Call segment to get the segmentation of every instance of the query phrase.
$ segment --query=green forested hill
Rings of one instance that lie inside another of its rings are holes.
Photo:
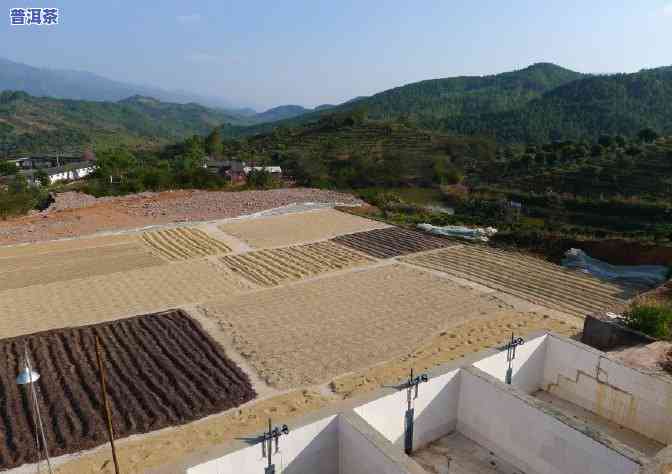
[[[552,140],[596,139],[601,135],[619,134],[631,137],[643,128],[652,128],[661,133],[672,133],[672,68],[668,67],[628,74],[589,77],[563,85],[546,93],[541,97],[520,108],[506,112],[473,114],[467,116],[447,118],[438,122],[437,128],[459,133],[492,135],[502,142],[534,142],[541,143]]]
[[[519,108],[550,90],[586,76],[585,75],[548,63],[538,63],[521,70],[486,76],[466,76],[428,80],[410,84],[381,92],[372,96],[356,98],[341,105],[270,124],[265,124],[249,127],[226,126],[222,132],[228,136],[250,135],[269,131],[278,126],[296,126],[314,121],[325,115],[343,113],[364,109],[369,119],[378,120],[390,120],[401,119],[431,128],[436,128],[437,121],[449,117],[459,118],[466,115],[499,112]]]
[[[221,123],[237,119],[222,111],[206,108],[196,104],[181,104],[165,103],[151,98],[136,96],[117,102],[103,102],[72,100],[63,100],[31,96],[23,92],[0,92],[0,142],[7,148],[23,152],[79,149],[87,145],[93,145],[98,149],[119,145],[127,145],[148,147],[173,142],[194,134],[206,134]]]
[[[369,118],[386,120],[401,117],[419,121],[477,113],[487,113],[509,110],[522,106],[546,92],[580,78],[582,74],[548,63],[539,63],[518,71],[479,77],[471,77],[467,76],[423,81],[388,90],[358,101],[338,107],[336,111],[347,108],[366,107]]]
[[[305,124],[330,114],[358,111],[375,120],[402,120],[430,130],[467,135],[484,135],[496,138],[499,143],[542,143],[555,140],[595,140],[602,135],[614,135],[635,136],[642,128],[651,128],[663,134],[672,133],[672,67],[644,70],[637,73],[593,76],[580,74],[551,64],[542,63],[518,71],[483,77],[463,77],[425,81],[404,86],[346,103],[323,112],[306,114],[292,119],[250,127],[227,126],[222,132],[227,136],[238,136],[267,132],[278,126],[295,126]]]

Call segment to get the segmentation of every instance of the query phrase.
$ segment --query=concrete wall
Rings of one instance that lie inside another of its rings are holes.
[[[516,357],[512,364],[512,383],[527,393],[532,393],[541,388],[546,356],[546,340],[548,336],[544,335],[525,342],[523,345],[516,348]],[[472,365],[503,382],[505,381],[505,377],[508,365],[507,358],[507,351],[503,350],[497,354],[485,358]]]
[[[543,388],[553,394],[666,445],[672,443],[672,384],[668,379],[638,371],[606,358],[603,353],[574,342],[553,336],[548,336],[546,362],[543,375]]]
[[[340,415],[339,420],[340,466],[340,474],[425,474],[424,470],[412,460],[406,456],[400,448],[394,446],[378,432],[357,415]]]
[[[457,414],[460,386],[459,370],[455,370],[446,374],[434,377],[419,386],[418,398],[412,401],[415,412],[414,435],[414,448],[417,449],[454,430],[457,422]],[[403,390],[357,407],[354,411],[382,434],[386,438],[397,446],[403,446],[404,434],[404,415],[407,409],[407,390]]]
[[[493,383],[486,374],[479,375],[477,369],[464,369],[461,374],[461,388],[457,430],[523,471],[544,474],[632,474],[640,467],[637,463],[596,441],[536,407],[530,398],[502,384]]]
[[[339,474],[339,425],[337,416],[333,415],[319,421],[291,430],[289,435],[281,437],[278,454],[273,453],[273,461],[276,466],[276,471],[285,474],[312,474],[318,472],[326,474]],[[187,474],[221,474],[225,473],[248,474],[256,474],[263,473],[266,466],[266,460],[262,456],[262,449],[260,443],[237,451],[224,456],[187,469]]]

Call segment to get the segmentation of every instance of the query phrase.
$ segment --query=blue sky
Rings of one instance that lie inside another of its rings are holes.
[[[238,104],[262,108],[289,103],[310,106],[343,101],[423,79],[461,75],[487,74],[522,68],[534,62],[549,61],[583,72],[633,72],[642,68],[672,65],[672,0],[491,0],[351,1],[287,0],[283,1],[161,0],[48,0],[7,1],[4,21],[0,22],[0,56],[37,66],[86,70],[115,79],[223,97]],[[8,8],[17,6],[61,8],[61,24],[54,27],[9,27]]]

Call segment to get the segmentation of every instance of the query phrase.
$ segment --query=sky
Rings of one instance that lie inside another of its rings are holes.
[[[35,66],[88,71],[117,80],[225,98],[236,106],[249,106],[259,110],[284,104],[296,104],[310,107],[327,103],[333,104],[424,79],[465,75],[483,75],[519,69],[536,62],[552,62],[584,73],[634,72],[644,68],[672,65],[672,0],[403,0],[337,0],[230,1],[224,0],[22,0],[7,0],[5,21],[0,22],[0,57]],[[12,27],[9,23],[9,7],[59,7],[61,24],[54,26]]]

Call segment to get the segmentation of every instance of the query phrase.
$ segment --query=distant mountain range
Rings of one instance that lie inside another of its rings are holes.
[[[66,99],[98,101],[117,101],[136,95],[152,97],[165,102],[182,103],[194,102],[206,106],[225,109],[231,113],[239,112],[244,115],[244,111],[225,99],[210,97],[178,91],[169,91],[156,87],[134,84],[112,80],[92,73],[83,71],[40,68],[0,58],[0,91],[5,90],[24,91],[33,96]]]
[[[36,97],[93,101],[117,102],[133,96],[151,97],[159,101],[180,104],[195,103],[207,107],[223,110],[227,114],[229,123],[240,125],[251,125],[291,118],[317,110],[324,110],[332,105],[322,105],[313,110],[296,105],[284,105],[259,113],[250,108],[238,108],[227,100],[179,91],[170,91],[155,87],[122,82],[113,80],[86,71],[65,70],[40,68],[0,58],[0,91],[22,91]]]
[[[520,70],[487,76],[467,76],[423,81],[395,88],[367,97],[357,97],[339,105],[323,105],[310,109],[295,105],[284,105],[259,113],[249,109],[228,110],[206,107],[193,102],[181,103],[153,90],[151,95],[136,92],[135,86],[108,80],[88,73],[44,70],[0,59],[0,89],[11,87],[29,92],[5,92],[0,95],[0,142],[28,150],[48,148],[63,142],[76,146],[93,143],[97,146],[109,146],[114,143],[157,144],[178,140],[194,133],[204,134],[221,124],[224,137],[238,137],[268,132],[278,127],[300,127],[336,116],[356,114],[374,121],[398,121],[425,129],[452,134],[485,135],[497,138],[500,143],[523,142],[543,142],[566,139],[594,139],[603,134],[635,135],[642,128],[651,127],[662,133],[672,133],[672,67],[644,70],[634,74],[586,75],[548,63],[539,63]],[[67,96],[74,99],[52,98]]]

